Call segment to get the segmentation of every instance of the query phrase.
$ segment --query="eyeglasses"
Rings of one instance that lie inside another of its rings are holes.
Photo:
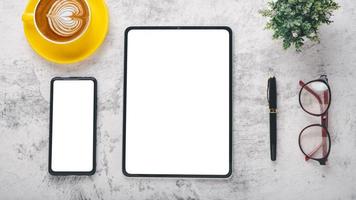
[[[322,75],[319,79],[313,80],[309,82],[305,83],[303,81],[299,81],[299,85],[302,87],[299,93],[299,102],[302,109],[309,114],[314,116],[321,117],[321,124],[312,124],[304,128],[300,133],[298,143],[299,141],[299,146],[302,152],[305,156],[306,161],[310,159],[318,161],[321,165],[325,165],[330,152],[331,142],[330,135],[328,131],[328,110],[330,106],[331,98],[331,93],[327,77],[326,75]]]

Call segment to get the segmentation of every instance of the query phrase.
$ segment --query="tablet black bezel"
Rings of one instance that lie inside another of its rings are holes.
[[[226,26],[132,26],[125,29],[124,48],[124,80],[123,103],[123,136],[122,171],[125,176],[130,177],[156,177],[189,178],[227,178],[231,176],[232,172],[232,31],[230,27]],[[164,30],[177,29],[183,29],[194,30],[205,29],[210,30],[215,29],[228,31],[229,35],[229,170],[227,174],[223,175],[219,175],[193,174],[131,174],[126,171],[126,110],[127,78],[127,63],[128,35],[129,31],[134,30],[160,30],[160,29]]]
[[[50,100],[50,106],[49,127],[49,150],[48,171],[49,173],[54,176],[59,176],[80,175],[85,175],[89,176],[93,175],[96,171],[96,141],[97,115],[97,80],[93,77],[55,77],[51,79]],[[93,81],[94,85],[94,112],[93,121],[94,119],[93,126],[93,161],[92,170],[90,171],[53,171],[52,168],[52,136],[53,108],[53,104],[54,82],[57,81],[65,81],[68,80],[80,80]]]

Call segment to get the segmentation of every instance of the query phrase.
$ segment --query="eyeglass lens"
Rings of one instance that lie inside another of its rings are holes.
[[[324,127],[317,125],[312,125],[302,131],[300,138],[300,145],[302,149],[302,150],[308,157],[316,159],[321,159],[326,157],[330,147],[327,131]]]
[[[330,101],[330,94],[329,89],[325,82],[321,81],[313,81],[303,86],[300,96],[301,107],[302,106],[304,110],[312,114],[318,115],[322,114],[328,109]]]

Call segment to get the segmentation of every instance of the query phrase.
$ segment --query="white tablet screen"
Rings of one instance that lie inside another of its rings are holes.
[[[52,146],[51,151],[51,170],[55,172],[89,172],[94,170],[93,162],[94,156],[94,96],[94,82],[91,80],[54,80],[52,88],[52,136],[50,141]]]
[[[210,29],[147,29],[133,28],[127,32],[126,38],[127,44],[125,75],[126,86],[125,91],[126,100],[125,123],[124,172],[128,175],[172,175],[176,176],[185,175],[215,175],[226,176],[230,171],[230,89],[230,31],[224,28]]]

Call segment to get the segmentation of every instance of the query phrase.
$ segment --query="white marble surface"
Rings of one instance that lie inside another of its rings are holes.
[[[356,34],[356,2],[351,0],[338,0],[342,8],[335,13],[334,24],[321,27],[321,44],[307,44],[302,53],[281,50],[281,42],[271,40],[271,32],[262,29],[266,21],[257,12],[266,5],[264,0],[249,1],[237,0],[124,0],[107,0],[111,18],[110,32],[104,44],[94,56],[78,64],[63,66],[50,63],[37,56],[28,45],[23,34],[21,16],[27,1],[0,0],[0,179],[0,199],[60,199],[175,199],[179,200],[206,199],[356,199],[356,102],[356,70],[356,42],[354,38]],[[123,34],[126,27],[132,25],[227,25],[231,27],[234,35],[233,92],[233,176],[227,180],[140,178],[127,178],[121,173],[122,133]],[[54,76],[75,76],[95,76],[99,83],[97,173],[91,177],[52,177],[47,173],[48,151],[49,81]],[[314,162],[305,162],[297,144],[298,134],[303,127],[311,123],[320,122],[317,118],[308,116],[299,108],[298,101],[298,79],[311,80],[324,73],[328,74],[333,96],[330,112],[330,130],[332,137],[332,147],[328,166],[320,166]],[[277,162],[271,162],[269,158],[268,111],[266,105],[266,80],[272,74],[277,76],[279,89],[279,126]]]

